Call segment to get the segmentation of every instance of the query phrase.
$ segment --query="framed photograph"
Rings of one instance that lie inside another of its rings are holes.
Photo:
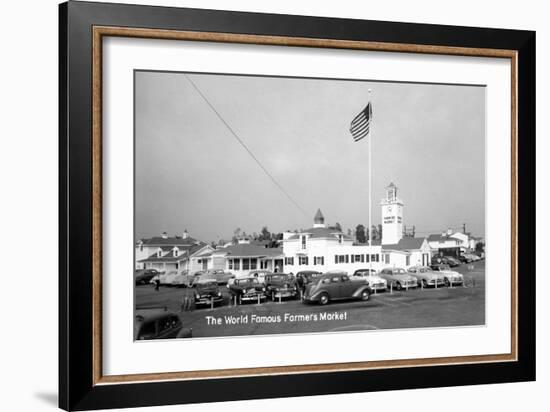
[[[60,408],[82,410],[524,381],[535,380],[535,32],[522,31],[70,1],[60,5],[60,383]]]

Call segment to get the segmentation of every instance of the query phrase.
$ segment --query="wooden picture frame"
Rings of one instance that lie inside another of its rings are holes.
[[[59,82],[60,166],[59,331],[59,406],[67,410],[81,410],[327,394],[535,380],[535,32],[281,15],[97,3],[71,2],[60,5],[60,59]],[[102,174],[102,40],[105,36],[323,48],[484,57],[510,59],[512,68],[510,117],[512,136],[511,179],[512,187],[510,224],[512,229],[511,353],[507,354],[323,364],[108,376],[102,375],[102,182],[109,177]]]

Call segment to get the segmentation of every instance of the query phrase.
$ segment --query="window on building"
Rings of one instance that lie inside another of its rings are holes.
[[[285,265],[292,265],[290,266],[294,265],[294,257],[285,257]]]
[[[371,258],[372,262],[379,262],[379,254],[371,254]]]
[[[355,262],[359,262],[363,260],[361,260],[362,255],[355,255],[355,259],[354,257]]]
[[[334,255],[334,262],[335,264],[338,263],[338,255]]]
[[[322,256],[320,257],[314,257],[314,265],[324,265],[324,257]]]
[[[410,255],[407,255],[406,258],[406,266],[410,266]]]
[[[366,261],[366,263],[369,263],[370,261],[370,255],[368,254],[365,255]]]
[[[250,264],[250,270],[256,270],[257,268],[257,263],[258,259],[251,259]]]
[[[301,247],[304,251],[306,249],[307,243],[306,245],[307,239],[306,235],[302,235],[301,238]]]
[[[338,235],[338,239],[340,244],[344,243],[343,242],[343,235],[339,234],[341,235]]]
[[[351,255],[351,263],[354,263],[354,255]]]
[[[384,263],[386,264],[390,264],[390,254],[385,254],[384,257]]]
[[[233,269],[233,261],[232,259],[228,259],[228,269],[231,270]]]
[[[242,269],[245,270],[250,270],[250,259],[247,258],[242,260]]]
[[[174,249],[173,255],[174,257],[178,257],[179,253],[178,249]]]
[[[349,263],[349,255],[345,255],[345,263]]]
[[[234,259],[233,262],[233,266],[234,270],[240,270],[240,260],[238,259]]]
[[[336,255],[337,258],[335,263],[348,263],[348,261],[349,255]]]
[[[365,256],[366,255],[360,255],[361,257],[361,262],[364,263],[364,262],[365,258],[364,260]]]
[[[375,256],[375,261],[378,262],[380,261],[380,256],[381,255],[377,254]]]
[[[306,256],[299,256],[299,265],[308,265],[308,257]]]

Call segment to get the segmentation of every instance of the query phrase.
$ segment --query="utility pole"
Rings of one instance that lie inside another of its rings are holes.
[[[463,223],[463,233],[466,234],[466,223]]]

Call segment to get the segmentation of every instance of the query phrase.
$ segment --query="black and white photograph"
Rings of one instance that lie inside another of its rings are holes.
[[[134,306],[134,339],[203,338],[279,334],[332,333],[408,328],[484,327],[485,323],[485,176],[486,88],[482,85],[391,82],[380,80],[338,79],[134,70]]]

